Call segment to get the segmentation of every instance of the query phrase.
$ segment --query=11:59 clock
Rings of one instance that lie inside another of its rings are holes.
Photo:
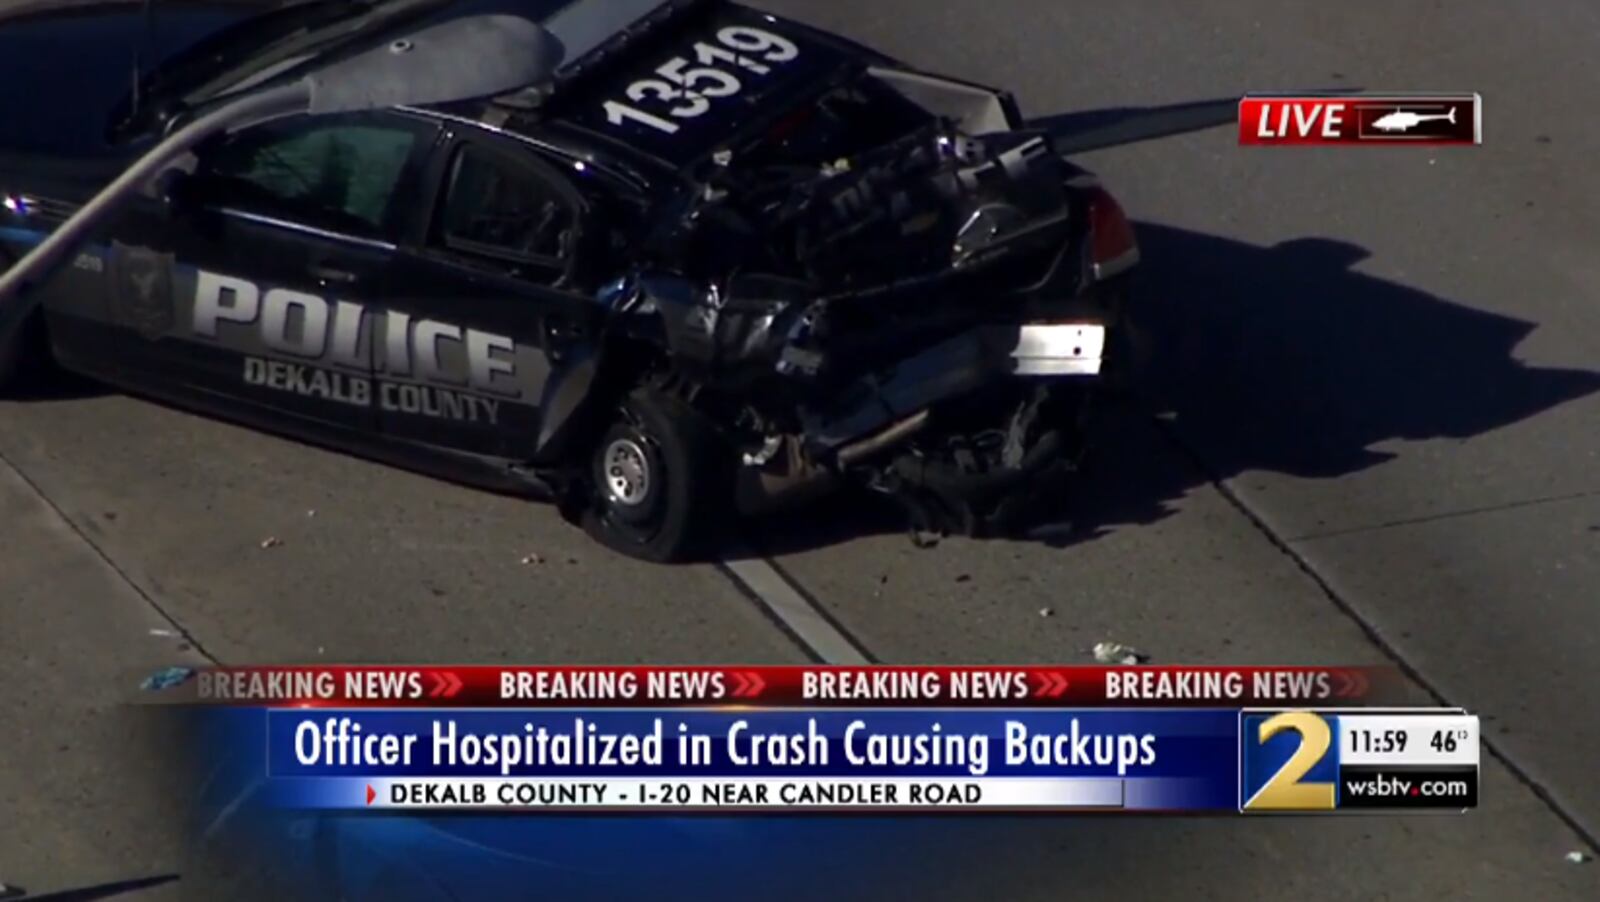
[[[1407,741],[1407,732],[1402,729],[1393,729],[1375,730],[1359,728],[1353,728],[1346,731],[1349,738],[1347,749],[1353,753],[1363,753],[1384,754],[1404,752]]]

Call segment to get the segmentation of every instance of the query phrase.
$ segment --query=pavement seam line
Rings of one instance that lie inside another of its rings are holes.
[[[90,537],[43,489],[38,483],[4,454],[0,452],[0,464],[10,471],[86,546],[159,617],[173,628],[182,639],[197,654],[213,664],[219,663],[217,658],[208,652],[202,643],[168,611],[164,605],[134,579],[132,575],[114,560],[109,553]]]
[[[824,664],[860,666],[878,663],[862,643],[831,615],[809,591],[770,558],[735,548],[735,553],[717,563],[717,569],[811,657]]]
[[[1201,454],[1184,440],[1170,421],[1146,412],[1162,435],[1195,467],[1226,501],[1251,523],[1278,551],[1290,559],[1337,609],[1352,621],[1385,656],[1441,707],[1463,707],[1454,703],[1383,635],[1379,628],[1336,589],[1309,560],[1282,537],[1207,463]],[[1593,832],[1556,797],[1553,790],[1537,779],[1492,738],[1480,732],[1480,741],[1489,754],[1499,761],[1515,779],[1530,791],[1593,852],[1600,853],[1600,837]]]
[[[1380,531],[1387,529],[1413,525],[1417,525],[1557,503],[1580,500],[1600,496],[1600,489],[1558,495],[1537,497],[1478,507],[1390,521],[1369,525],[1302,535],[1285,539],[1289,543],[1308,542]]]

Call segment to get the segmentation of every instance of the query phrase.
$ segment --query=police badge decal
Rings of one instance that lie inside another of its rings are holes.
[[[175,257],[145,248],[112,242],[112,275],[118,320],[150,341],[158,340],[170,332],[175,324],[173,278]]]

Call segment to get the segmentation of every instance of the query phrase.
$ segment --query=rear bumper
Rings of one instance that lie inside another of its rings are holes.
[[[984,327],[959,335],[900,363],[887,377],[867,377],[850,386],[836,403],[826,409],[805,412],[806,448],[816,460],[859,458],[859,449],[870,444],[874,452],[890,450],[922,429],[928,411],[1004,384],[1045,380],[1093,383],[1105,369],[1108,328],[1104,323],[1082,321],[1066,323],[1037,323]]]

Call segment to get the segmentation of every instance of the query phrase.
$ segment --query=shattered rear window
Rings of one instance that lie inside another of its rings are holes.
[[[748,163],[755,165],[811,165],[852,156],[902,138],[928,123],[932,116],[903,96],[872,77],[864,77],[848,85],[832,90],[781,119],[756,139],[743,155]]]

